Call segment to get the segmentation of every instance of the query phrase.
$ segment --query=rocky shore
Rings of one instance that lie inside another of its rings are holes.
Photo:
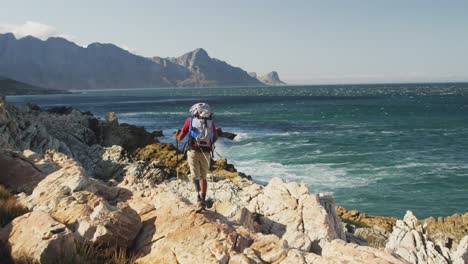
[[[359,212],[336,207],[333,196],[326,194],[311,194],[305,185],[274,178],[265,186],[256,184],[224,160],[217,160],[209,177],[209,196],[213,202],[211,209],[200,213],[195,212],[193,187],[186,181],[188,169],[174,145],[157,142],[156,133],[149,133],[142,128],[127,124],[120,124],[115,114],[109,114],[104,121],[72,108],[59,108],[43,110],[33,104],[18,108],[0,100],[0,183],[16,195],[8,198],[16,206],[26,209],[22,214],[0,228],[0,263],[248,263],[468,263],[468,213],[437,219],[431,218],[420,221],[409,211],[402,220],[391,218],[369,216]]]

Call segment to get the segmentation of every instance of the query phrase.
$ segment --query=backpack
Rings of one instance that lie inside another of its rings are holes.
[[[190,108],[191,118],[190,117],[189,139],[190,137],[189,143],[191,146],[194,142],[195,147],[207,148],[212,149],[214,135],[213,126],[212,113],[209,105],[205,103],[197,103]]]
[[[196,147],[212,148],[213,140],[214,136],[213,129],[213,120],[211,119],[205,118],[191,117],[190,124],[189,134],[190,138],[194,140]]]

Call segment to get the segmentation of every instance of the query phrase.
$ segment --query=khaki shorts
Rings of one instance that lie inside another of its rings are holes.
[[[187,151],[187,158],[188,164],[190,169],[191,177],[197,179],[205,179],[207,174],[209,170],[210,160],[211,159],[210,152],[204,152],[192,150]]]

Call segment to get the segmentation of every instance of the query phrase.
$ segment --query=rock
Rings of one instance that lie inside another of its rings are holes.
[[[118,145],[122,146],[125,150],[131,153],[137,149],[145,146],[151,144],[158,142],[151,133],[149,133],[142,127],[122,123],[118,126],[110,124],[103,125],[103,139],[101,143],[102,146],[107,147],[114,145]]]
[[[118,126],[118,120],[117,116],[115,112],[108,112],[105,117],[105,120],[109,125],[114,126]]]
[[[381,229],[378,227],[373,227],[371,228],[357,228],[354,234],[357,236],[362,238],[366,240],[369,246],[382,249],[386,247],[385,246],[387,242],[389,234],[385,230]]]
[[[168,178],[168,173],[165,167],[155,162],[146,163],[142,161],[137,161],[132,163],[125,167],[125,176],[131,176],[147,180],[153,183],[160,183]]]
[[[211,212],[201,213],[195,213],[195,207],[182,201],[177,195],[162,191],[153,197],[154,204],[156,209],[142,216],[143,227],[135,241],[133,249],[143,255],[136,261],[138,263],[226,263],[229,261],[231,254],[240,254],[252,244],[252,239],[238,231],[233,227]]]
[[[346,232],[345,234],[346,236],[346,242],[356,244],[362,246],[369,246],[369,244],[367,240],[363,237],[355,234],[353,233]]]
[[[38,183],[42,180],[45,176],[33,163],[29,162],[27,158],[21,153],[0,149],[0,184],[4,185],[9,189],[15,192],[25,192],[30,194]]]
[[[253,243],[251,247],[254,251],[259,252],[258,256],[262,261],[267,263],[280,262],[287,256],[287,253],[283,244],[282,246],[278,237],[273,235],[268,235],[262,239]]]
[[[322,258],[329,261],[334,261],[331,263],[400,263],[409,263],[403,259],[393,256],[392,255],[377,249],[369,247],[363,246],[359,246],[355,244],[347,243],[341,240],[336,239],[329,242],[325,242],[321,243],[321,249],[322,247],[321,256]]]
[[[11,119],[11,117],[8,110],[7,109],[5,100],[3,96],[1,96],[0,101],[0,127],[5,127],[5,125],[9,123]]]
[[[371,216],[360,212],[356,210],[348,210],[342,207],[336,207],[336,213],[344,220],[350,221],[356,224],[361,224],[360,228],[361,227],[370,227],[377,226],[385,230],[390,233],[398,218],[393,217],[377,216]]]
[[[48,111],[34,110],[29,107],[18,108],[10,104],[2,103],[0,107],[0,124],[0,147],[5,149],[30,150],[43,156],[49,149],[62,153],[80,162],[88,175],[106,180],[124,177],[125,172],[122,167],[133,161],[127,159],[123,160],[114,159],[105,153],[114,152],[132,152],[136,149],[158,141],[141,127],[124,124],[119,125],[98,120],[91,115],[66,107],[53,108]],[[127,155],[120,153],[121,157]]]
[[[264,187],[242,178],[238,178],[234,180],[224,180],[216,182],[209,182],[208,197],[216,201],[213,208],[217,212],[247,228],[267,234],[273,234],[286,241],[289,248],[296,248],[304,251],[319,250],[316,246],[320,240],[324,239],[328,240],[336,238],[346,239],[339,217],[335,214],[334,199],[328,195],[311,195],[305,185],[284,181],[274,177],[268,185]],[[176,181],[168,183],[167,188],[195,202],[196,196],[190,183],[179,183]],[[242,212],[244,207],[248,212]]]
[[[198,86],[231,85],[236,86],[243,86],[262,85],[262,83],[248,74],[240,68],[234,67],[222,61],[210,57],[204,49],[199,48],[174,59],[173,63],[184,67],[188,71],[185,79],[177,83],[180,86],[189,86],[191,87]]]
[[[156,130],[152,132],[151,131],[151,136],[154,137],[164,137],[163,131],[161,130]]]
[[[100,244],[114,245],[125,247],[130,245],[141,227],[141,223],[139,215],[132,209],[122,202],[128,199],[131,195],[128,190],[117,187],[111,187],[98,180],[87,177],[84,170],[77,163],[72,160],[63,160],[61,169],[47,176],[39,183],[30,196],[24,197],[19,202],[31,209],[44,211],[49,213],[58,221],[72,227],[76,237],[87,240]]]
[[[28,149],[27,149],[23,151],[22,156],[30,163],[42,173],[45,175],[47,175],[56,171],[60,168],[59,161],[62,158],[57,156],[58,153],[54,151],[48,151],[43,155],[32,151]]]
[[[269,85],[283,85],[287,84],[280,80],[278,73],[276,71],[272,71],[272,72],[266,74],[262,76],[257,76],[256,78],[263,83]]]
[[[237,135],[237,134],[232,133],[228,132],[224,132],[221,128],[217,128],[216,133],[217,131],[217,136],[220,137],[226,138],[232,140],[234,140]]]
[[[106,202],[102,200],[93,210],[89,217],[79,219],[76,225],[77,234],[86,241],[90,241],[100,245],[116,246],[125,248],[130,246],[141,228],[140,216],[135,211],[129,207],[118,208],[118,207],[110,205]]]
[[[46,110],[48,113],[62,115],[67,115],[71,113],[74,109],[72,107],[60,106],[55,106],[57,107],[52,107]]]
[[[456,250],[452,255],[452,260],[454,264],[464,264],[468,263],[468,235],[461,240]]]
[[[417,219],[411,211],[407,211],[403,220],[397,220],[395,227],[389,238],[385,248],[389,252],[397,254],[411,263],[450,263],[449,249],[440,245],[435,245],[433,241],[431,241],[422,225],[419,224]]]
[[[71,231],[64,225],[56,221],[45,212],[35,211],[16,218],[9,224],[0,231],[0,240],[6,244],[11,256],[12,260],[17,261],[28,261],[36,263],[64,263],[73,260],[76,255],[75,245]]]
[[[273,178],[263,191],[250,201],[247,207],[250,211],[257,213],[261,215],[260,220],[264,233],[271,233],[277,235],[287,242],[289,247],[314,252],[318,251],[316,246],[320,240],[338,238],[345,239],[345,235],[342,228],[340,219],[335,215],[334,201],[331,196],[310,195],[306,186],[298,183],[286,182],[277,178]]]
[[[440,217],[438,218],[430,217],[420,222],[425,223],[427,232],[430,236],[433,241],[446,246],[450,248],[456,248],[459,243],[464,237],[468,235],[468,213],[460,214],[457,213],[447,217]]]

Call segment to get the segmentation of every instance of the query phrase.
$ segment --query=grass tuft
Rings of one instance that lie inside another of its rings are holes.
[[[76,242],[77,253],[80,259],[80,263],[101,264],[134,264],[138,256],[130,253],[126,248],[120,248],[114,247],[108,248],[104,248],[88,242]]]
[[[12,221],[13,219],[26,213],[30,210],[18,204],[17,203],[15,197],[4,187],[0,185],[0,227],[2,227],[6,225]]]
[[[0,185],[0,200],[6,200],[12,196],[11,192],[2,185]]]

